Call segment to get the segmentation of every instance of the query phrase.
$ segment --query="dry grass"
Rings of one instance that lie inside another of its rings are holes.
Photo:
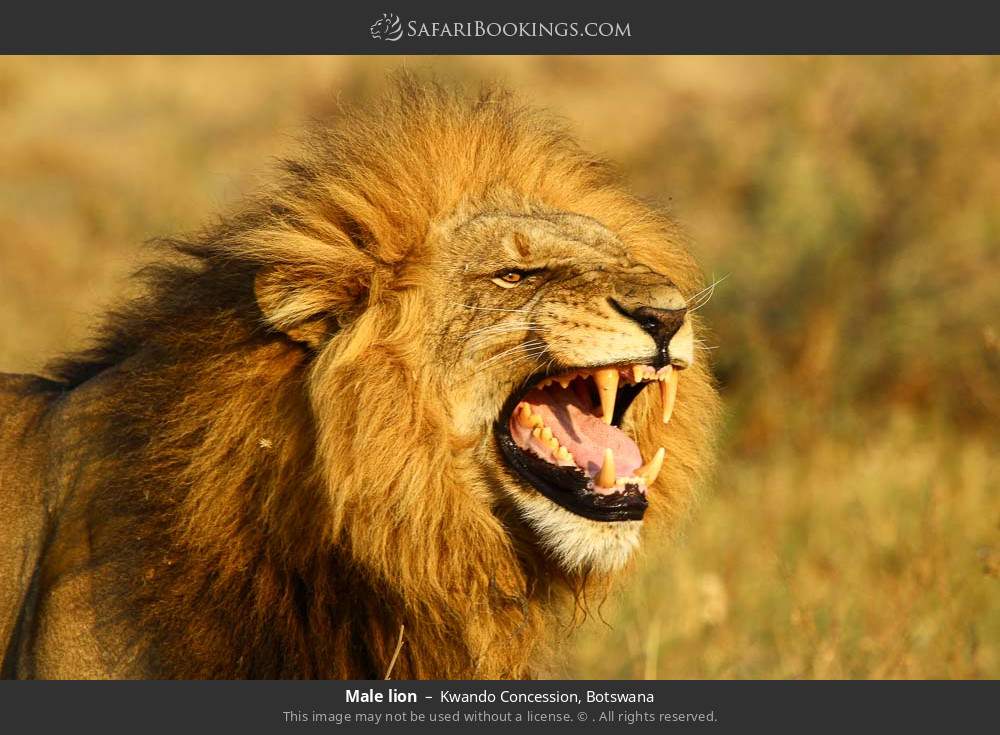
[[[993,59],[487,58],[407,59],[464,81],[500,78],[572,120],[586,143],[621,161],[643,195],[669,200],[710,274],[728,276],[705,308],[729,415],[718,477],[680,540],[647,551],[636,576],[601,608],[611,628],[592,620],[574,635],[564,673],[580,677],[1000,677],[1000,479],[997,421],[1000,416],[1000,114],[1000,63]],[[303,119],[334,113],[338,98],[351,101],[373,90],[399,59],[370,58],[0,58],[0,370],[36,370],[53,353],[80,343],[94,315],[123,289],[123,277],[141,259],[141,240],[193,227],[248,187],[270,157],[288,150]]]

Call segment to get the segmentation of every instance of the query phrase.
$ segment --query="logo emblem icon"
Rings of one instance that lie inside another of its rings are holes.
[[[371,25],[370,29],[371,37],[376,40],[381,40],[394,42],[400,39],[403,34],[403,29],[399,16],[391,13],[383,13],[381,18]]]

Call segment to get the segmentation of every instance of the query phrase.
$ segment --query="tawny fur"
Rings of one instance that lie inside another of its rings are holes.
[[[16,391],[47,399],[47,412],[71,420],[76,438],[50,459],[60,487],[52,519],[39,535],[37,599],[8,649],[4,673],[25,676],[73,672],[41,643],[58,614],[55,590],[75,576],[85,578],[100,675],[188,677],[379,677],[385,673],[401,629],[406,632],[393,677],[527,677],[543,661],[554,620],[600,576],[588,564],[562,565],[510,498],[521,489],[498,458],[464,387],[450,384],[452,358],[441,335],[466,329],[459,318],[481,285],[444,277],[463,248],[454,225],[485,213],[502,213],[499,229],[537,214],[562,232],[575,232],[553,213],[572,213],[623,245],[632,260],[668,277],[686,297],[699,291],[701,275],[667,219],[625,191],[610,166],[580,149],[558,124],[498,91],[469,98],[436,85],[403,78],[377,107],[345,112],[311,136],[301,157],[286,162],[275,184],[196,237],[165,243],[177,255],[146,271],[147,293],[110,315],[95,347],[54,366],[51,379]],[[666,445],[669,461],[651,493],[650,515],[670,520],[682,513],[708,463],[716,399],[703,358],[682,379],[676,413],[668,428],[656,419],[658,399],[647,390],[630,410],[632,430],[645,456]],[[43,439],[19,429],[25,447]]]

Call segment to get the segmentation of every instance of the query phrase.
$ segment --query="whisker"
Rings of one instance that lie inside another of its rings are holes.
[[[533,361],[537,363],[538,357],[546,351],[542,350],[538,352],[521,355],[509,362],[508,366],[512,367],[520,364],[526,361]]]
[[[524,327],[531,326],[533,322],[521,320],[510,320],[489,324],[474,329],[469,333],[473,333],[487,331],[494,329],[500,329],[518,326]]]
[[[455,302],[451,302],[458,306],[474,310],[493,311],[516,313],[531,313],[531,309],[511,309],[495,307],[483,307]]]
[[[546,344],[540,340],[527,340],[529,341],[519,343],[491,357],[479,365],[480,368],[493,364],[502,360],[507,355],[515,355],[519,352],[530,352],[534,350],[546,348]]]
[[[690,301],[696,299],[702,294],[710,290],[723,280],[728,277],[728,274],[720,278],[716,279],[710,284],[701,290],[697,292],[690,297]]]
[[[729,274],[716,279],[708,286],[692,296],[689,302],[695,304],[688,309],[689,312],[697,311],[708,303],[714,295],[715,290],[717,286],[728,278]]]
[[[507,333],[493,333],[484,335],[480,335],[466,341],[468,347],[480,348],[488,346],[495,343],[500,343],[496,346],[501,346],[503,341],[506,339],[506,335],[510,335],[519,337],[522,330],[514,330]]]
[[[527,361],[533,360],[537,360],[542,353],[535,353],[521,354],[507,357],[501,362],[490,365],[485,364],[481,367],[489,367],[492,369],[501,368],[505,370],[511,369]]]
[[[514,331],[527,331],[533,329],[535,325],[528,323],[504,323],[472,330],[464,335],[468,337],[497,334]]]
[[[713,282],[694,295],[693,299],[707,292],[713,291],[716,287],[727,279],[728,279],[731,274],[728,273],[720,277],[714,279]]]

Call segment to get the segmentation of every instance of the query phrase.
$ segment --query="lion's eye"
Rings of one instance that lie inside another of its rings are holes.
[[[491,281],[502,288],[512,288],[522,281],[524,277],[524,273],[517,270],[509,270],[497,274]]]

